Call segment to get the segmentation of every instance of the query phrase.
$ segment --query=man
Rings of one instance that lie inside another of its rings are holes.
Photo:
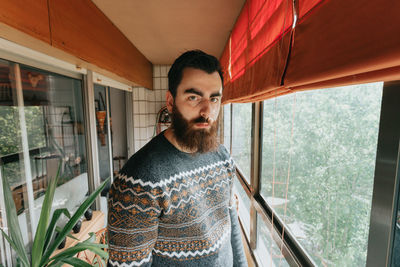
[[[169,90],[167,94],[167,106],[172,118],[172,126],[154,138],[130,158],[116,178],[110,190],[108,223],[109,243],[109,266],[247,266],[243,250],[237,216],[231,195],[232,183],[235,176],[235,170],[233,162],[225,148],[217,143],[218,118],[221,102],[223,83],[221,68],[217,59],[199,50],[186,52],[176,59],[168,74],[169,82]]]

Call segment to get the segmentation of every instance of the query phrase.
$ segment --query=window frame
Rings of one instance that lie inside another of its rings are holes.
[[[400,138],[400,123],[392,123],[400,121],[400,81],[385,82],[383,88],[381,111],[378,139],[373,191],[369,234],[366,266],[392,266],[392,261],[394,238],[394,229],[396,225],[396,219],[399,188],[400,173],[398,171],[400,164],[399,142]],[[386,221],[381,221],[383,217]]]

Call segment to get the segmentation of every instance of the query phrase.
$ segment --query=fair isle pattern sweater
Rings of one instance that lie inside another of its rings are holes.
[[[231,195],[232,183],[235,176],[235,170],[233,162],[225,148],[221,145],[216,152],[195,155],[182,152],[175,148],[161,133],[130,158],[112,184],[108,204],[108,218],[109,266],[208,266],[213,267],[224,266],[247,266],[242,243],[236,211],[232,206]]]

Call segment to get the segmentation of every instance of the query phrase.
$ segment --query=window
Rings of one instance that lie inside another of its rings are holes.
[[[265,267],[276,266],[281,266],[283,267],[290,266],[285,256],[289,253],[286,247],[279,239],[280,239],[278,235],[273,228],[273,225],[267,225],[262,219],[259,214],[257,217],[257,246],[255,254],[261,266]]]
[[[241,172],[249,185],[251,175],[250,171],[251,163],[251,145],[252,113],[252,103],[247,103],[245,104],[233,104],[232,107],[233,111],[232,118],[232,156],[235,161],[238,168]]]
[[[67,208],[73,212],[84,198],[88,191],[88,184],[84,119],[83,114],[82,91],[82,81],[11,62],[0,60],[0,157],[1,177],[9,181],[17,209],[25,243],[29,242],[28,238],[36,227],[45,193],[50,180],[54,178],[60,165],[60,175],[53,203],[53,208]],[[27,215],[28,212],[36,221]],[[33,186],[30,192],[29,186]]]
[[[395,217],[396,215],[396,220],[394,230],[394,241],[393,248],[392,262],[392,266],[399,266],[400,264],[400,203],[398,203],[397,204],[398,209],[397,211]],[[399,202],[400,202],[400,197],[398,201]]]
[[[98,152],[99,166],[99,173],[101,182],[102,182],[111,176],[113,170],[111,168],[110,149],[110,145],[109,130],[112,128],[108,126],[109,119],[106,112],[109,112],[108,102],[107,104],[108,93],[106,87],[96,84],[94,86],[96,117],[97,141]]]
[[[82,96],[82,81],[25,66],[21,66],[21,73],[25,115],[28,132],[28,141],[32,163],[31,167],[34,192],[36,218],[38,218],[41,210],[41,202],[49,180],[55,177],[58,167],[61,161],[61,169],[58,186],[55,196],[54,202],[57,207],[63,207],[74,210],[84,198],[88,190],[86,151]]]
[[[233,183],[233,192],[234,196],[238,198],[238,214],[240,218],[243,227],[245,231],[245,235],[246,234],[248,238],[250,234],[250,201],[249,197],[238,180],[239,179],[235,179]]]
[[[223,137],[224,144],[228,151],[229,153],[231,149],[231,104],[227,104],[223,106],[223,127],[224,139]]]
[[[261,195],[286,227],[304,248],[318,266],[364,266],[366,261],[372,194],[383,83],[369,84],[311,91],[287,95],[264,101],[263,120],[263,137],[261,181]]]

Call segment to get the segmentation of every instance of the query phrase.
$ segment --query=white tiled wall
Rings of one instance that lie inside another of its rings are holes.
[[[153,90],[149,90],[143,87],[133,88],[133,104],[134,114],[133,118],[134,122],[134,129],[135,151],[136,152],[155,136],[156,117],[159,110],[165,105],[166,97],[166,93],[168,89],[168,80],[167,76],[170,66],[168,65],[154,65],[153,70]]]

